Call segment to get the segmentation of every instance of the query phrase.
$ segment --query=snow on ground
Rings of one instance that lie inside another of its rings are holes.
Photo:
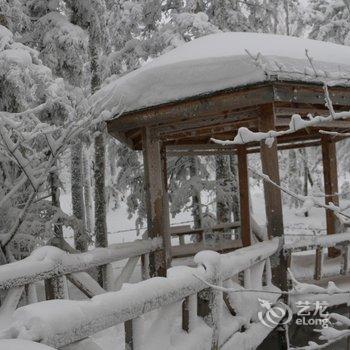
[[[53,348],[45,345],[25,340],[17,339],[10,339],[8,340],[0,340],[0,349],[3,350],[53,350]]]
[[[318,41],[287,36],[256,33],[244,33],[235,32],[208,35],[192,41],[172,50],[140,68],[122,77],[113,78],[89,100],[94,114],[98,115],[103,112],[110,113],[111,118],[118,113],[157,105],[212,92],[266,81],[277,78],[281,80],[302,81],[319,81],[319,77],[315,78],[315,73],[306,56],[305,51],[307,49],[314,62],[318,75],[338,84],[346,84],[350,76],[350,67],[348,59],[350,52],[350,47]],[[263,55],[254,60],[258,54]]]

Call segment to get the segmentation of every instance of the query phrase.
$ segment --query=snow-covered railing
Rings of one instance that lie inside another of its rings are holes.
[[[67,279],[88,297],[92,297],[106,292],[86,271],[101,266],[106,266],[107,271],[112,272],[111,263],[122,260],[129,259],[117,278],[112,278],[113,272],[108,277],[109,285],[104,286],[109,290],[119,290],[123,283],[128,282],[141,256],[142,260],[142,276],[149,279],[148,262],[149,253],[161,248],[162,244],[161,238],[146,239],[128,243],[110,245],[108,248],[98,248],[84,253],[70,254],[58,248],[51,246],[40,247],[28,257],[22,260],[5,265],[0,266],[0,289],[7,292],[0,309],[0,321],[15,310],[25,291],[28,303],[37,303],[37,298],[35,282],[45,281],[45,287],[46,299],[68,299]]]
[[[88,337],[99,331],[121,323],[125,323],[125,340],[127,349],[145,349],[139,325],[141,315],[172,304],[180,303],[182,313],[182,328],[190,335],[200,323],[197,316],[204,316],[212,331],[212,349],[219,349],[219,342],[223,348],[232,348],[232,344],[246,344],[236,347],[242,349],[254,348],[271,332],[272,328],[266,327],[260,322],[253,322],[253,315],[240,315],[241,310],[247,311],[247,307],[239,308],[240,302],[235,304],[236,298],[229,295],[224,296],[222,291],[215,287],[210,287],[210,284],[227,286],[237,283],[232,280],[243,273],[244,287],[237,288],[269,288],[264,286],[271,286],[271,267],[268,258],[277,251],[279,246],[279,239],[275,239],[260,243],[225,254],[221,254],[211,251],[204,251],[197,254],[194,259],[198,267],[179,266],[168,269],[168,278],[153,278],[127,286],[119,291],[97,296],[87,301],[53,300],[28,305],[17,309],[13,316],[14,322],[0,334],[0,338],[24,338],[39,342],[59,348]],[[230,324],[230,330],[223,330],[220,320],[224,300],[235,321]]]
[[[291,238],[292,240],[284,245],[284,250],[288,256],[289,266],[291,265],[292,254],[293,252],[315,250],[315,262],[314,279],[319,280],[323,277],[324,249],[327,248],[336,248],[341,256],[342,264],[340,271],[341,275],[346,275],[349,271],[349,264],[350,232],[348,233],[340,233],[332,235],[304,235]]]
[[[226,223],[215,225],[208,228],[200,228],[192,229],[189,225],[170,227],[170,233],[172,237],[178,237],[179,241],[179,245],[172,246],[172,258],[178,258],[192,256],[201,251],[207,249],[214,250],[220,252],[228,252],[243,247],[242,240],[237,238],[231,239],[227,239],[221,234],[234,233],[236,229],[240,228],[240,221],[235,221],[237,222]],[[205,235],[212,235],[217,236],[219,239],[214,242],[207,243]],[[185,236],[196,236],[196,242],[188,243],[185,242]]]

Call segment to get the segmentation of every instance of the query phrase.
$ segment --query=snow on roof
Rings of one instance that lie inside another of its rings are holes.
[[[136,110],[213,92],[268,81],[272,76],[276,79],[303,82],[319,82],[323,79],[327,79],[332,85],[350,85],[350,47],[324,42],[281,35],[233,32],[210,35],[194,40],[164,54],[138,69],[120,78],[113,78],[94,95],[91,99],[92,112],[96,115],[105,112],[112,117],[117,113]],[[313,66],[306,56],[306,49],[313,61]]]

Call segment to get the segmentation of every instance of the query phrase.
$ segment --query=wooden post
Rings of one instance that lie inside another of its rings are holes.
[[[183,300],[182,307],[182,329],[188,333],[192,331],[195,327],[196,320],[197,316],[197,295],[195,294],[187,297]]]
[[[125,342],[125,350],[140,350],[142,347],[142,321],[139,317],[134,319],[128,320],[124,322]]]
[[[166,177],[166,170],[164,167],[164,152],[161,152],[161,146],[160,141],[155,138],[149,128],[145,128],[142,135],[145,183],[147,216],[148,236],[152,238],[160,236],[163,238],[163,249],[150,253],[150,273],[151,277],[158,276],[166,276],[167,268],[171,262],[171,246],[169,224],[168,200],[165,181]]]
[[[59,276],[48,279],[45,280],[45,288],[46,300],[59,299],[69,299],[68,292],[66,276]]]
[[[323,250],[322,246],[318,246],[316,249],[315,260],[315,267],[314,278],[315,280],[319,280],[322,278],[323,268]]]
[[[342,275],[346,275],[348,273],[349,265],[349,259],[350,247],[347,243],[344,247],[343,245],[343,265],[342,263],[341,273]]]
[[[328,204],[331,202],[336,205],[339,205],[338,190],[338,178],[337,167],[336,146],[331,137],[326,135],[322,135],[321,140],[322,153],[323,165],[324,183],[325,191],[325,203]],[[339,223],[332,210],[326,210],[326,219],[327,233],[328,235],[337,233],[339,229]],[[338,249],[331,247],[328,250],[328,257],[337,257],[340,253]]]
[[[274,185],[264,181],[265,206],[267,222],[267,229],[269,237],[283,237],[284,232],[283,221],[282,200],[281,191]],[[269,176],[271,180],[277,184],[280,184],[277,145],[276,139],[272,144],[267,145],[264,140],[261,143],[261,160],[263,173]],[[287,261],[281,248],[278,258],[271,261],[272,265],[272,282],[284,291],[287,287]],[[262,109],[262,113],[260,119],[260,131],[264,132],[275,129],[275,120],[274,105],[267,105]]]
[[[282,200],[281,191],[271,183],[264,181],[265,206],[267,222],[267,229],[269,238],[276,237],[280,237],[281,241],[281,246],[274,256],[271,257],[272,283],[284,291],[288,289],[287,270],[287,257],[284,255],[283,246],[284,239],[283,238],[284,232],[283,219]],[[267,145],[265,141],[261,141],[260,153],[263,173],[269,176],[272,181],[279,185],[280,183],[278,159],[277,141],[275,140]],[[273,103],[265,106],[261,109],[261,115],[259,121],[259,131],[266,132],[275,129],[275,112]],[[277,333],[279,344],[278,348],[281,350],[288,349],[288,333],[286,329],[282,327],[277,327]],[[284,302],[287,302],[286,297],[284,297]]]
[[[244,146],[238,146],[237,149],[238,162],[239,184],[240,212],[241,230],[241,236],[242,242],[244,247],[251,245],[251,232],[250,215],[249,192],[249,186],[248,165],[246,149]]]

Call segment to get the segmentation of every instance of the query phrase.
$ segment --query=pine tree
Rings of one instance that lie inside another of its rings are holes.
[[[350,16],[349,5],[347,1],[317,0],[310,0],[310,12],[308,24],[311,26],[310,38],[338,43],[348,45],[350,44]]]

